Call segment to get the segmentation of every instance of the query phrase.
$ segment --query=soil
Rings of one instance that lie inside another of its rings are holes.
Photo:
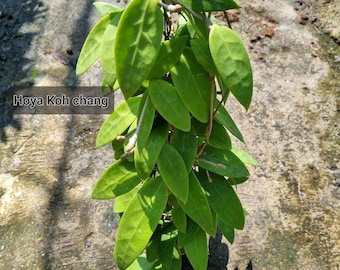
[[[340,6],[338,0],[240,0],[242,10],[228,12],[232,28],[241,35],[249,52],[254,72],[254,100],[247,113],[232,100],[228,106],[246,140],[246,145],[235,143],[252,154],[260,163],[259,167],[251,168],[252,174],[248,182],[236,187],[243,204],[249,213],[244,231],[237,231],[233,246],[219,236],[210,240],[209,270],[230,269],[340,269],[339,207],[340,191],[340,48]],[[8,114],[0,107],[0,269],[117,269],[112,258],[117,218],[112,211],[112,201],[94,201],[89,197],[96,180],[114,158],[110,147],[95,149],[95,137],[106,115],[26,115]],[[101,72],[98,64],[82,77],[75,77],[75,65],[82,45],[90,29],[99,18],[92,5],[92,0],[56,1],[38,0],[24,1],[2,0],[0,4],[0,100],[4,98],[4,94],[12,85],[32,85],[46,87],[64,85],[100,86]],[[215,14],[225,24],[224,14]],[[121,97],[115,96],[117,104]],[[125,1],[117,1],[121,6]]]

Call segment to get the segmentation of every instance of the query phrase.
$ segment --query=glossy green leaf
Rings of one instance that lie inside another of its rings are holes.
[[[114,199],[113,207],[113,211],[116,213],[122,213],[126,210],[127,206],[134,196],[136,196],[136,195],[139,190],[141,186],[139,185],[138,185],[131,190],[130,191],[119,196]]]
[[[154,270],[155,268],[156,262],[149,262],[147,259],[145,254],[141,254],[127,269],[128,270]]]
[[[233,30],[225,26],[213,25],[210,32],[209,39],[209,45],[212,57],[216,67],[224,82],[239,102],[248,110],[251,101],[253,89],[253,83],[252,72],[249,57],[241,39]]]
[[[181,255],[179,251],[174,246],[172,256],[172,260],[170,265],[162,265],[163,269],[164,270],[181,270],[182,268],[182,264]]]
[[[224,125],[232,134],[242,142],[244,142],[244,139],[241,133],[233,120],[230,115],[227,111],[224,106],[220,106],[218,110],[215,115],[214,119],[219,123],[222,125]]]
[[[179,231],[180,231],[184,233],[186,232],[187,222],[186,215],[184,211],[181,207],[177,206],[174,206],[172,210],[172,218],[173,222]]]
[[[146,97],[142,109],[140,107],[140,112],[138,120],[138,124],[140,125],[140,129],[137,140],[137,144],[141,150],[145,145],[151,132],[155,116],[155,109],[152,103],[149,98],[148,91],[145,92]]]
[[[250,178],[248,177],[243,177],[237,178],[229,177],[228,180],[231,185],[237,185],[245,182]]]
[[[163,75],[170,71],[171,68],[176,64],[180,57],[183,51],[185,46],[188,39],[187,37],[180,37],[162,42],[160,48],[158,56],[155,63],[152,68],[148,76],[149,79],[161,78]]]
[[[181,57],[179,62],[172,68],[171,73],[174,84],[179,95],[184,104],[192,115],[197,119],[202,122],[206,123],[209,119],[210,101],[210,96],[212,85],[212,83],[207,72],[196,60],[193,53],[190,49],[185,49]]]
[[[161,237],[162,231],[163,229],[161,225],[158,225],[151,238],[147,246],[146,251],[146,256],[148,261],[151,262],[159,259],[159,246],[161,241]]]
[[[142,179],[146,179],[150,175],[152,171],[155,167],[156,162],[168,136],[168,128],[166,124],[161,124],[154,127],[149,136],[146,143],[145,143],[144,147],[137,143],[135,150],[134,157],[134,161],[137,173]]]
[[[188,173],[192,168],[196,157],[198,145],[198,141],[195,134],[192,131],[188,132],[184,132],[179,130],[175,130],[172,135],[170,144],[176,149],[183,159],[185,163]]]
[[[109,14],[100,19],[92,29],[88,35],[84,43],[79,56],[76,68],[76,75],[80,75],[86,72],[95,62],[100,56],[102,50],[100,50],[105,32],[107,27],[113,19],[114,15]]]
[[[194,239],[196,235],[201,229],[199,225],[195,222],[189,218],[188,217],[187,225],[187,229],[185,233],[179,231],[178,238],[178,242],[180,247],[182,247],[186,245]]]
[[[118,81],[125,98],[127,98],[135,94],[147,77],[157,57],[162,37],[163,27],[163,17],[159,7],[159,0],[146,0],[142,1],[138,0],[132,0],[127,6],[123,13],[117,30],[115,50],[115,55]]]
[[[114,111],[111,115],[110,114],[101,127],[97,136],[96,145],[98,147],[105,145],[111,142],[117,138],[117,136],[122,134],[132,123],[136,119],[141,98],[142,97],[131,97],[126,102],[122,102]]]
[[[189,131],[191,124],[190,119],[190,115],[188,111],[182,102],[176,91],[175,87],[169,83],[161,80],[154,80],[150,82],[149,89],[149,94],[153,104],[162,117],[166,120],[172,125],[177,128],[184,131]]]
[[[197,178],[192,171],[189,175],[189,194],[187,202],[185,204],[178,201],[180,205],[184,210],[189,217],[203,228],[206,232],[212,236],[215,236],[216,232],[216,228],[214,227],[214,223],[212,217],[209,204],[206,197],[204,192]]]
[[[213,61],[212,58],[210,51],[208,42],[201,39],[191,39],[190,41],[191,47],[195,56],[195,57],[200,65],[206,69],[210,74],[217,74],[217,70]]]
[[[178,233],[177,229],[173,226],[169,226],[169,227],[165,232],[164,230],[161,236],[161,240],[159,244],[159,260],[162,264],[163,265],[163,269],[167,269],[171,266],[172,262],[173,254],[173,250],[176,245],[177,237]]]
[[[116,241],[114,252],[114,257],[117,264],[120,269],[126,269],[141,253],[146,246],[152,235],[162,215],[167,199],[167,192],[166,187],[160,177],[156,177],[146,181],[135,197],[132,200],[129,204],[120,221],[119,227],[117,232]]]
[[[234,147],[231,150],[243,163],[248,164],[255,166],[259,166],[259,164],[251,155],[244,151],[238,148]]]
[[[111,165],[101,176],[98,180],[93,190],[92,195],[92,199],[110,199],[125,193],[129,191],[135,187],[140,181],[139,177],[135,170],[133,163],[126,161],[122,160],[118,160]]]
[[[219,218],[218,221],[218,226],[222,233],[228,241],[232,244],[233,244],[235,236],[235,229],[231,227],[226,224]]]
[[[230,137],[228,133],[223,126],[218,123],[214,120],[209,140],[209,145],[213,147],[221,149],[230,150],[231,148],[231,141]],[[205,140],[205,135],[207,127],[207,124],[204,124],[197,121],[192,121],[192,125],[197,135],[198,136]]]
[[[241,177],[248,176],[249,172],[247,168],[241,160],[234,154],[228,150],[219,149],[208,146],[204,148],[203,153],[198,157],[197,162],[199,166],[205,169],[210,171],[224,176],[235,177]]]
[[[188,199],[189,193],[189,184],[188,173],[184,162],[182,158],[175,148],[168,144],[165,144],[163,147],[158,159],[157,163],[160,174],[169,189],[178,199],[184,203],[186,203]]]
[[[182,0],[181,2],[186,6],[187,6],[196,11],[203,11],[207,12],[212,11],[223,11],[231,9],[236,9],[241,7],[233,0]]]
[[[123,9],[118,6],[105,2],[94,2],[93,4],[96,8],[101,17],[103,17],[108,14],[113,13],[118,13],[122,12]]]
[[[111,87],[113,87],[116,80],[116,71],[114,55],[114,49],[116,32],[117,28],[120,18],[120,14],[117,14],[117,15],[113,17],[111,21],[108,25],[104,34],[101,47],[101,56],[100,54],[101,66],[103,71],[106,84],[110,86]]]
[[[223,222],[233,228],[239,229],[243,229],[245,220],[242,206],[240,201],[237,195],[232,187],[228,181],[224,177],[211,173],[210,176],[211,179],[208,179],[206,174],[203,173],[199,175],[200,182],[204,189],[205,189],[208,200],[212,208]]]
[[[185,253],[194,269],[195,270],[205,270],[207,269],[208,259],[208,248],[206,234],[202,229],[199,229],[194,238],[183,246]]]

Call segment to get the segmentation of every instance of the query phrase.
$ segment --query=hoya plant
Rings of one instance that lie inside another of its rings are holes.
[[[231,134],[234,140],[244,141],[241,132],[224,106],[231,94],[247,110],[251,102],[253,85],[251,67],[247,52],[240,38],[233,30],[214,19],[213,12],[241,8],[234,0],[131,0],[124,9],[108,3],[98,2],[94,4],[101,17],[89,34],[83,46],[77,65],[77,75],[84,74],[99,58],[103,72],[103,88],[107,92],[120,90],[125,98],[105,120],[97,135],[96,147],[111,144],[114,152],[114,161],[99,178],[93,190],[92,198],[102,200],[114,198],[113,211],[119,215],[119,223],[114,246],[114,259],[120,269],[163,269],[176,270],[182,268],[182,257],[184,253],[195,270],[206,270],[208,261],[207,236],[215,237],[218,228],[229,241],[233,242],[235,229],[243,229],[245,221],[245,212],[235,191],[236,185],[246,181],[249,175],[248,164],[256,165],[256,161],[245,152],[232,146]]]

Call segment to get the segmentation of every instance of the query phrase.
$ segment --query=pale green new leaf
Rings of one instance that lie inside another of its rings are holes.
[[[209,204],[206,197],[204,192],[198,180],[192,171],[189,175],[189,195],[188,199],[186,203],[182,203],[181,201],[177,201],[191,219],[201,226],[207,233],[214,237],[216,233],[216,228],[215,228]]]
[[[231,9],[236,9],[241,7],[233,0],[182,0],[181,2],[186,6],[187,6],[196,11],[202,11],[206,12],[215,11],[223,11]]]
[[[238,148],[234,147],[231,150],[243,163],[255,166],[259,166],[259,164],[256,159],[251,156],[251,155],[244,151]]]
[[[153,79],[160,78],[165,74],[170,71],[171,68],[176,64],[179,59],[181,54],[185,47],[188,38],[184,36],[185,37],[181,36],[183,37],[180,37],[169,40],[162,42],[160,48],[158,56],[155,63],[152,68],[148,76],[149,79]]]
[[[101,127],[97,136],[96,142],[96,146],[99,147],[107,144],[116,139],[118,135],[121,135],[133,122],[137,118],[138,110],[141,98],[142,97],[131,97],[126,101],[122,102],[119,106],[117,106],[112,114],[110,114]]]
[[[210,179],[207,178],[206,174],[203,173],[199,175],[200,182],[204,189],[205,189],[208,200],[212,208],[223,222],[233,228],[239,229],[243,229],[245,220],[242,206],[240,201],[237,195],[232,187],[228,181],[224,177],[211,173],[210,175]]]
[[[100,56],[102,50],[100,50],[105,32],[107,27],[111,22],[115,15],[116,14],[109,14],[100,19],[92,29],[86,39],[84,43],[80,54],[78,60],[76,68],[76,75],[80,75],[86,72],[95,62]]]
[[[113,87],[116,80],[116,71],[114,55],[114,49],[116,32],[117,28],[120,18],[120,14],[117,14],[111,21],[109,25],[107,27],[103,37],[101,48],[101,53],[100,57],[102,70],[103,70],[105,83],[111,87]]]
[[[92,199],[110,199],[123,194],[131,190],[140,182],[140,178],[135,170],[133,163],[131,163],[125,160],[118,160],[113,163],[101,176],[98,180],[92,192]]]
[[[200,121],[204,123],[208,122],[209,118],[210,100],[210,95],[212,87],[212,83],[207,72],[196,60],[193,53],[190,49],[185,49],[181,57],[179,62],[172,68],[171,72],[172,78],[178,94],[186,107],[193,116]]]
[[[93,4],[96,8],[101,17],[103,17],[108,14],[113,13],[118,13],[122,12],[123,9],[118,6],[105,2],[94,2]]]
[[[213,25],[210,32],[209,39],[209,45],[212,57],[216,67],[224,82],[239,102],[248,110],[251,101],[253,89],[253,82],[251,66],[247,51],[246,50],[240,37],[231,29],[225,26]]]
[[[224,82],[239,102],[247,109],[249,108],[253,92],[253,77],[249,57],[241,39],[234,31],[227,27],[215,24],[211,29],[209,37],[209,43],[210,51],[216,67]]]
[[[135,149],[134,160],[135,166],[139,176],[143,179],[147,178],[155,167],[156,162],[168,136],[168,128],[166,124],[162,124],[153,128],[145,144],[140,146],[137,141],[137,145]]]
[[[190,120],[190,115],[188,111],[182,102],[176,91],[175,87],[169,83],[162,80],[154,80],[150,82],[149,89],[149,94],[153,104],[162,117],[166,120],[172,125],[177,128],[184,131],[189,131],[191,125]]]
[[[157,162],[158,168],[163,180],[166,184],[169,189],[178,199],[184,203],[186,203],[188,199],[189,193],[189,184],[188,173],[184,162],[182,158],[175,148],[168,144],[165,144],[162,149]]]
[[[125,98],[127,98],[135,94],[147,77],[157,57],[162,37],[163,27],[163,17],[159,7],[159,0],[132,0],[125,9],[123,13],[117,30],[115,50],[116,68],[118,81]]]
[[[117,264],[120,269],[125,269],[132,264],[135,259],[140,255],[150,239],[161,217],[167,201],[167,192],[165,184],[159,176],[146,181],[135,197],[132,200],[127,207],[120,221],[119,227],[117,232],[115,248],[114,249],[114,257]]]

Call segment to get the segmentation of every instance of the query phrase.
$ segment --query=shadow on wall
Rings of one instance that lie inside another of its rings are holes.
[[[34,23],[37,19],[42,17],[47,12],[41,1],[37,0],[24,1],[20,0],[9,0],[3,1],[0,1],[0,38],[1,42],[0,51],[0,142],[6,142],[7,138],[4,127],[11,126],[17,130],[21,130],[21,123],[13,117],[13,112],[7,111],[5,105],[6,97],[9,93],[10,87],[32,83],[31,74],[34,63],[29,59],[25,55],[31,46],[34,36],[38,33],[32,32],[25,32],[22,28],[26,25]]]

